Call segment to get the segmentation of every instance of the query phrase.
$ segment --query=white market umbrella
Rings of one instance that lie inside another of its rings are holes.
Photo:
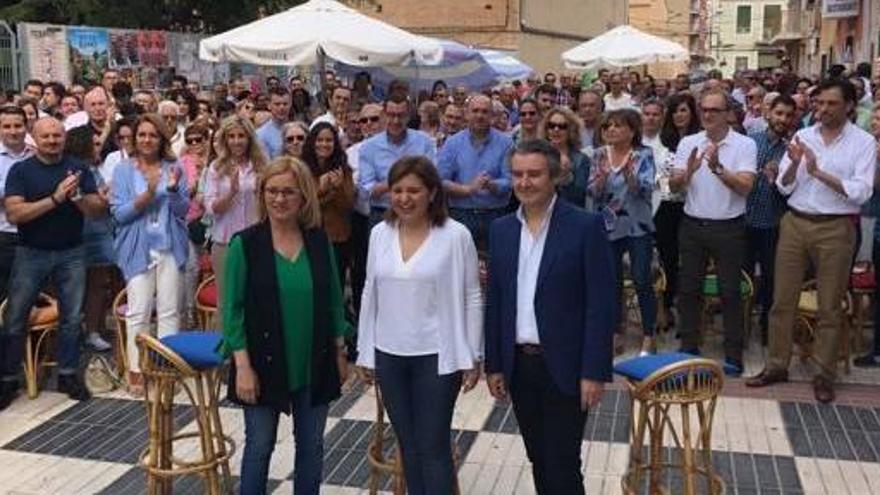
[[[687,60],[689,56],[688,50],[675,42],[643,32],[628,25],[619,26],[565,52],[561,56],[567,68],[572,69],[595,69],[603,67],[618,68],[663,62],[675,62]]]
[[[354,66],[401,65],[413,59],[428,66],[442,60],[442,48],[437,41],[413,34],[363,14],[334,0],[311,0],[301,5],[201,41],[199,55],[202,60],[213,62],[237,62],[268,66],[297,66],[323,63],[323,56]]]

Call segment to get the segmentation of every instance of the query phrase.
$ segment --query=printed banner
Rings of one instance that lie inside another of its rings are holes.
[[[110,52],[109,67],[117,69],[139,66],[141,64],[138,51],[137,31],[129,30],[109,30],[110,46]]]
[[[82,83],[87,81],[100,82],[103,70],[109,66],[109,38],[107,30],[95,28],[72,27],[67,29],[67,37],[70,49],[70,58],[72,69],[72,76],[75,83]]]
[[[71,75],[66,30],[65,26],[56,26],[50,25],[21,23],[19,28],[24,30],[22,39],[29,73],[27,79],[34,78],[46,81],[57,81],[65,85],[71,84]]]
[[[824,0],[822,7],[822,15],[823,19],[832,18],[837,18],[854,17],[859,15],[859,8],[860,4],[859,0]]]
[[[137,36],[138,56],[142,65],[153,67],[160,67],[169,65],[166,33],[161,31],[138,31]]]

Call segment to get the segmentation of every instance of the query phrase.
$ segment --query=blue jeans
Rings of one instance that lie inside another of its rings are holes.
[[[293,413],[293,431],[295,443],[294,482],[294,495],[317,495],[320,490],[323,467],[323,437],[329,406],[325,404],[316,406],[311,405],[311,391],[308,386],[292,394]],[[271,457],[275,446],[280,411],[267,406],[244,406],[245,442],[241,467],[241,495],[265,495]]]
[[[3,347],[0,375],[5,382],[17,380],[21,368],[29,315],[41,289],[51,275],[57,294],[60,318],[57,340],[58,370],[60,374],[74,374],[79,366],[79,341],[81,333],[81,312],[86,280],[86,264],[83,246],[62,250],[46,250],[18,245],[12,270],[5,322],[5,330],[2,341]]]
[[[450,495],[453,491],[453,464],[451,442],[451,424],[454,405],[461,385],[461,372],[438,376],[438,355],[412,356],[399,356],[385,353],[377,349],[375,353],[376,377],[402,456],[407,492],[411,495]]]
[[[616,266],[619,300],[622,300],[623,268],[622,258],[625,252],[629,253],[631,275],[638,299],[642,325],[644,335],[649,336],[653,335],[656,321],[656,303],[652,277],[653,238],[650,234],[636,237],[625,237],[612,242]],[[618,318],[623,318],[625,312],[618,312]]]

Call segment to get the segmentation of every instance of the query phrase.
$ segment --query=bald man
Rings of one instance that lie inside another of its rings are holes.
[[[58,391],[67,394],[72,400],[87,400],[91,395],[79,376],[79,337],[81,329],[81,310],[85,287],[86,267],[82,235],[84,216],[96,217],[108,211],[106,198],[99,195],[92,175],[84,163],[64,154],[65,131],[61,122],[51,117],[43,117],[34,124],[33,134],[36,144],[35,156],[14,164],[10,171],[5,186],[5,207],[8,221],[19,229],[20,243],[16,251],[10,286],[14,288],[7,300],[6,324],[0,339],[0,411],[8,406],[17,395],[29,313],[49,276],[55,283],[60,315],[57,352],[58,368]]]
[[[88,117],[88,122],[79,127],[87,128],[93,133],[99,135],[110,135],[105,128],[113,123],[115,117],[112,113],[111,104],[109,96],[105,89],[101,86],[96,86],[86,92],[83,98],[83,109]],[[110,153],[119,150],[113,139],[105,139],[101,149],[101,161]]]
[[[468,227],[479,249],[485,249],[489,224],[505,213],[511,193],[511,178],[508,163],[508,155],[513,146],[512,138],[491,127],[492,113],[492,103],[490,98],[482,94],[473,94],[466,100],[468,128],[447,138],[438,155],[438,168],[449,196],[450,216]]]

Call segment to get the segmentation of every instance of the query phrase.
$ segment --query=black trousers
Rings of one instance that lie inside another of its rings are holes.
[[[747,227],[747,241],[746,262],[744,268],[754,280],[755,270],[756,265],[760,266],[761,277],[756,289],[756,300],[761,306],[759,321],[762,334],[762,342],[767,343],[768,314],[773,302],[774,273],[776,249],[779,233],[778,228],[763,228]]]
[[[532,468],[537,495],[584,495],[583,478],[581,471],[581,448],[584,429],[588,413],[580,410],[579,397],[562,394],[553,382],[542,355],[528,355],[517,351],[514,366],[514,371],[509,388],[514,411]]]
[[[678,233],[683,213],[684,202],[670,201],[662,201],[654,217],[655,229],[655,239],[661,265],[666,275],[667,281],[666,290],[664,294],[664,304],[666,308],[670,308],[674,305],[678,289],[679,271],[679,240]]]
[[[703,287],[706,270],[710,258],[714,260],[721,299],[724,330],[724,350],[726,358],[741,362],[743,351],[743,331],[744,319],[740,285],[746,240],[745,228],[741,218],[717,221],[696,219],[684,216],[679,231],[681,263],[679,305],[681,345],[684,350],[698,350],[701,339]]]
[[[16,247],[19,243],[19,238],[18,234],[0,232],[0,303],[7,297],[13,264],[14,264]],[[0,327],[0,356],[5,355],[8,342],[5,331]]]
[[[351,213],[351,236],[349,241],[351,250],[350,266],[352,297],[352,303],[355,313],[355,318],[359,315],[361,303],[361,296],[365,282],[367,253],[371,226],[369,218],[357,212]]]

